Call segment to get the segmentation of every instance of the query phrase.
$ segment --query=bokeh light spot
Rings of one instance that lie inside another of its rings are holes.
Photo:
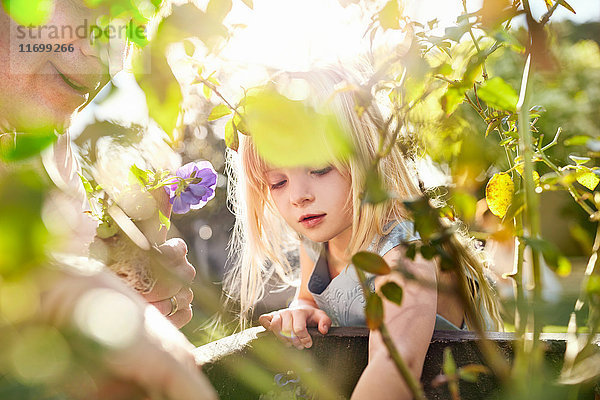
[[[82,296],[75,308],[75,320],[79,328],[88,336],[109,347],[122,348],[132,344],[141,328],[142,321],[141,316],[134,301],[123,294],[107,289],[94,289]]]

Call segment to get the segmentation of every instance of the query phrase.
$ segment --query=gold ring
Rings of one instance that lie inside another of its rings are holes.
[[[167,317],[169,317],[176,313],[178,309],[178,304],[177,300],[175,296],[173,296],[169,298],[171,305],[171,309],[169,313],[168,312]]]

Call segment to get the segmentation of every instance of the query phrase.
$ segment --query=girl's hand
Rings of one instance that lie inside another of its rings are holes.
[[[299,349],[308,348],[312,347],[312,339],[307,330],[307,326],[317,326],[320,333],[326,334],[332,324],[331,320],[324,311],[312,306],[301,306],[297,307],[289,308],[261,315],[259,318],[259,323],[268,330],[272,331],[285,343],[290,344]]]

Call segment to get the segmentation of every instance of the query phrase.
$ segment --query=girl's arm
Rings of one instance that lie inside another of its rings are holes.
[[[384,299],[384,320],[393,341],[401,356],[417,380],[420,378],[424,361],[434,329],[437,306],[437,289],[425,287],[414,280],[409,280],[397,273],[384,276],[380,276],[375,279],[375,284],[377,291],[386,282],[393,281],[403,288],[403,299],[401,307]],[[387,350],[378,331],[372,331],[369,340],[369,362],[352,394],[352,399],[412,399],[412,395],[389,355]],[[416,277],[430,282],[436,282],[436,266],[434,262],[418,257],[413,261],[404,256],[405,249],[401,247],[395,247],[383,257],[391,265],[395,265],[400,260]]]
[[[274,332],[278,337],[300,349],[304,348],[308,348],[312,346],[312,339],[307,330],[307,326],[317,326],[319,330],[322,334],[326,334],[331,324],[331,320],[324,311],[319,309],[308,289],[308,281],[316,263],[310,259],[303,245],[300,245],[300,254],[301,283],[295,298],[288,308],[259,316],[259,321],[265,328]]]

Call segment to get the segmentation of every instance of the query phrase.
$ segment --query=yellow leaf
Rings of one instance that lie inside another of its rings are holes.
[[[577,176],[576,178],[577,182],[584,186],[590,190],[594,190],[600,181],[597,175],[588,168],[586,167],[581,167],[577,169]]]
[[[540,177],[539,173],[535,170],[533,170],[532,174],[534,181],[535,185],[538,186],[540,185]],[[518,165],[517,165],[515,169],[516,169],[519,174],[519,175],[523,177],[524,173],[524,165],[522,164]]]
[[[228,115],[231,114],[231,111],[227,105],[223,104],[219,104],[213,108],[209,116],[208,117],[208,121],[213,121]]]
[[[235,151],[237,151],[239,146],[239,142],[238,133],[237,129],[231,118],[225,125],[225,140],[226,146],[230,148]]]
[[[401,11],[400,6],[397,0],[390,0],[381,10],[379,13],[379,19],[381,27],[385,30],[390,29],[400,29],[399,20],[401,16]]]
[[[509,174],[505,173],[496,173],[489,181],[486,187],[486,199],[488,207],[493,214],[501,218],[505,215],[512,201],[514,190],[513,181]]]

